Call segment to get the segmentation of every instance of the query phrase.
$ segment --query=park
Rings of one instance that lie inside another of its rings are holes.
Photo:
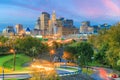
[[[77,41],[73,39],[63,40],[58,39],[54,40],[41,40],[41,39],[29,36],[25,36],[18,38],[20,37],[13,36],[9,38],[8,37],[0,36],[0,78],[5,79],[13,80],[29,78],[32,80],[37,79],[35,80],[40,80],[44,79],[46,80],[50,79],[55,80],[63,80],[68,77],[74,78],[77,77],[81,78],[85,77],[90,79],[88,80],[92,80],[96,76],[94,75],[100,76],[100,74],[95,74],[95,72],[103,72],[106,74],[105,79],[109,74],[109,79],[114,74],[116,78],[119,77],[120,65],[120,58],[119,47],[120,47],[119,43],[119,39],[120,35],[115,33],[116,32],[118,32],[120,25],[115,26],[117,27],[112,27],[111,29],[107,30],[101,30],[98,35],[93,35],[88,37],[90,38],[86,41]],[[111,32],[114,30],[115,32]],[[14,77],[18,77],[17,79]],[[114,47],[112,46],[115,45]],[[12,75],[13,77],[10,76]]]

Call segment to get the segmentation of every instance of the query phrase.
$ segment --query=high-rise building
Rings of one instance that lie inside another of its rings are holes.
[[[68,20],[64,20],[64,24],[62,24],[66,27],[73,27],[73,20],[71,19],[66,19]]]
[[[52,16],[52,22],[53,30],[53,34],[57,34],[57,26],[56,19],[56,15],[55,11],[53,11]]]
[[[53,23],[56,22],[56,13],[57,12],[53,11],[52,16],[52,21]]]
[[[83,21],[81,24],[81,26],[90,26],[90,21]]]
[[[64,18],[60,19],[62,18],[60,18],[56,20],[58,28],[59,27],[64,26]]]
[[[51,20],[50,17],[50,15],[46,12],[42,12],[42,13],[40,17],[37,21],[35,29],[36,31],[40,31],[41,35],[47,35],[54,36],[55,37],[59,35],[59,37],[63,36],[64,35],[74,34],[79,32],[79,30],[78,29],[74,27],[73,22],[73,20],[69,19],[65,19],[62,17],[58,19],[56,19],[56,13],[54,10],[51,16]]]
[[[53,27],[52,20],[49,20],[49,35],[52,35],[53,33]]]
[[[95,32],[94,31],[93,27],[90,26],[90,21],[83,21],[81,24],[80,29],[80,33],[87,34]]]
[[[14,30],[13,26],[8,26],[3,30],[3,34],[6,36],[14,35],[15,34],[15,30]]]
[[[55,11],[53,11],[51,20],[49,20],[49,34],[57,34],[57,24],[56,19],[56,15]]]
[[[41,26],[40,17],[38,17],[35,27],[35,29],[36,29],[40,30],[41,28]]]
[[[23,25],[22,24],[18,24],[14,27],[16,27],[16,33],[19,34],[22,30],[23,32]]]
[[[73,24],[73,20],[69,19],[67,19],[65,20],[64,18],[61,18],[57,19],[58,33],[59,36],[64,37],[62,36],[67,36],[72,34],[76,34],[79,33],[79,29],[75,28]]]
[[[12,26],[8,26],[6,29],[8,33],[15,33],[14,27]]]
[[[50,14],[46,12],[42,12],[41,16],[40,17],[40,29],[42,30],[43,34],[43,35],[47,35],[48,34],[49,22],[50,18]]]

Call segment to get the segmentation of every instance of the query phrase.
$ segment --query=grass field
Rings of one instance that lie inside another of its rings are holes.
[[[85,73],[89,75],[93,74],[93,71],[91,69],[83,68],[82,69],[82,73]]]
[[[0,58],[0,73],[2,68],[1,67],[4,66],[5,70],[5,72],[10,72],[8,71],[12,70],[13,66],[13,55],[11,54],[12,55],[1,56]],[[23,54],[17,54],[16,57],[16,67],[15,65],[16,71],[23,70],[27,69],[24,67],[23,68],[23,64],[24,64],[31,61],[32,59],[32,58],[27,56]]]

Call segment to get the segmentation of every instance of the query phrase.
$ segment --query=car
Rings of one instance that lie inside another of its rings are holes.
[[[111,78],[118,78],[119,77],[118,74],[114,73],[110,73],[108,76]]]

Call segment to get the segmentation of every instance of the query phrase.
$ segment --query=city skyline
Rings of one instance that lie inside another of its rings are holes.
[[[57,18],[62,17],[68,18],[69,19],[73,19],[75,23],[76,26],[79,27],[81,22],[84,21],[91,21],[92,24],[104,24],[102,23],[114,24],[120,21],[120,5],[119,7],[120,1],[116,0],[98,0],[100,1],[92,0],[88,0],[82,1],[78,0],[72,1],[74,0],[59,0],[61,1],[49,0],[30,0],[25,1],[17,0],[1,0],[0,3],[0,26],[4,24],[5,25],[14,25],[19,23],[25,25],[29,26],[30,25],[34,26],[37,19],[37,17],[39,17],[42,11],[43,12],[47,12],[51,14],[54,9],[56,12]]]

